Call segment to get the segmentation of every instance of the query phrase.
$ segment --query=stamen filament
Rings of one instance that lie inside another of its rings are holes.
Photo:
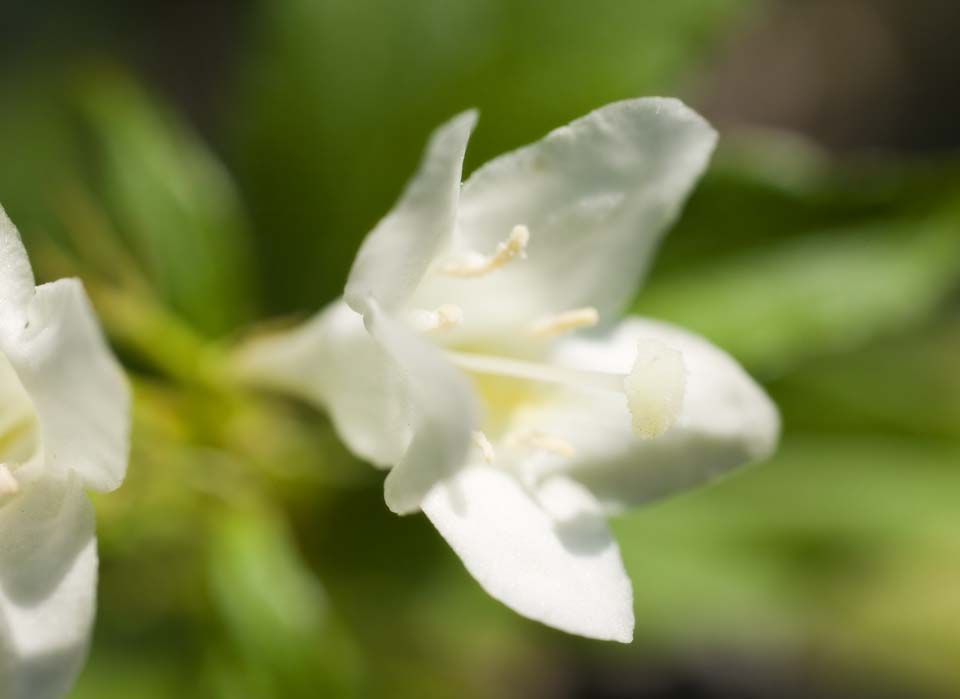
[[[494,447],[485,434],[481,431],[473,431],[472,436],[474,442],[480,450],[483,457],[486,463],[491,464],[496,460],[496,455]]]
[[[517,257],[524,258],[530,234],[526,226],[522,225],[516,225],[506,240],[499,243],[494,253],[489,256],[478,255],[475,259],[463,262],[452,262],[442,267],[441,271],[448,276],[461,277],[476,277],[483,276],[503,266]]]
[[[534,337],[543,338],[553,337],[569,331],[596,325],[600,319],[597,309],[593,307],[583,307],[585,308],[574,309],[540,319],[532,325],[530,332]]]
[[[527,430],[511,436],[510,438],[514,443],[525,445],[566,458],[572,458],[576,453],[575,447],[567,441],[557,436],[548,434],[538,430]]]

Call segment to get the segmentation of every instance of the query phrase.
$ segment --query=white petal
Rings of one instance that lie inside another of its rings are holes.
[[[392,466],[400,460],[410,440],[410,430],[407,410],[406,383],[396,364],[366,330],[361,316],[339,299],[308,321],[295,329],[254,339],[238,350],[235,361],[238,371],[248,380],[290,393],[328,411],[337,432],[354,454],[378,466]]]
[[[550,133],[543,140],[493,160],[474,173],[465,184],[460,200],[456,245],[447,253],[454,256],[469,251],[488,253],[518,224],[526,225],[530,235],[526,260],[515,260],[483,278],[453,279],[431,274],[417,294],[416,304],[431,307],[444,302],[462,306],[466,322],[457,339],[501,338],[548,315],[582,307],[596,307],[602,321],[616,317],[633,294],[665,229],[671,224],[707,163],[716,141],[715,131],[697,114],[673,99],[647,98],[611,104]]]
[[[566,392],[559,400],[525,416],[529,426],[568,441],[577,450],[575,458],[553,465],[585,485],[613,512],[702,484],[742,464],[765,458],[774,450],[779,434],[779,413],[764,392],[731,357],[702,338],[664,323],[633,318],[624,322],[605,341],[571,338],[559,344],[555,362],[568,368],[625,373],[629,371],[641,340],[655,340],[680,351],[687,374],[679,416],[671,429],[655,439],[640,439],[634,434],[625,396],[609,393]]]
[[[35,411],[29,397],[11,365],[4,355],[0,351],[0,464],[14,465],[28,461],[36,452],[37,440]]]
[[[404,379],[408,398],[407,419],[413,435],[409,446],[401,459],[388,475],[385,484],[385,500],[390,509],[399,514],[415,512],[430,489],[439,481],[451,475],[464,464],[478,420],[478,410],[473,392],[465,376],[451,365],[440,351],[401,323],[382,312],[375,302],[370,301],[365,319],[367,329],[396,364]]]
[[[604,640],[631,641],[634,624],[631,585],[623,568],[619,550],[589,494],[573,482],[558,477],[540,487],[535,493],[525,489],[509,472],[489,466],[470,466],[432,490],[423,504],[423,510],[484,589],[495,598],[521,614],[567,632]]]
[[[0,504],[0,624],[0,695],[5,699],[62,699],[67,693],[85,658],[94,613],[97,560],[93,513],[77,479],[71,477],[69,482],[47,479],[27,484],[20,493]]]
[[[14,332],[22,324],[26,307],[34,293],[35,284],[31,267],[17,230],[1,206],[0,208],[0,326],[6,326],[6,332]]]
[[[477,118],[476,112],[470,111],[461,114],[437,129],[431,138],[419,169],[392,210],[367,236],[356,257],[345,289],[345,300],[355,310],[364,313],[367,299],[372,298],[388,311],[400,308],[419,283],[438,250],[448,243],[454,229],[466,145]]]
[[[130,400],[128,386],[120,368],[106,344],[82,287],[78,280],[64,279],[38,287],[27,309],[27,323],[16,331],[0,333],[0,347],[31,399],[37,416],[46,465],[54,471],[74,470],[88,487],[102,492],[119,486],[125,474],[128,453]]]

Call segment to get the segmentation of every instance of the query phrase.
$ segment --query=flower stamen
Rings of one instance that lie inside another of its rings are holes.
[[[490,464],[494,463],[496,456],[495,450],[492,444],[487,437],[482,431],[474,431],[472,434],[473,441],[479,449],[486,463]]]
[[[524,258],[530,235],[528,228],[523,225],[516,225],[507,239],[499,243],[494,253],[489,256],[475,254],[469,260],[462,262],[452,262],[445,265],[441,268],[441,272],[449,276],[460,277],[475,277],[484,276],[503,266],[515,258]]]
[[[435,333],[458,327],[463,324],[463,309],[455,304],[444,304],[432,311],[418,309],[412,313],[412,322],[419,331],[426,333]]]
[[[575,447],[567,441],[557,436],[540,431],[531,429],[518,432],[513,434],[508,438],[511,443],[530,447],[544,451],[566,458],[572,458],[576,453]]]
[[[571,331],[596,325],[600,319],[597,309],[593,307],[585,307],[566,311],[540,319],[533,324],[530,329],[530,334],[535,337],[542,338],[550,338]]]
[[[20,486],[9,467],[5,464],[0,464],[0,497],[17,494],[20,490]]]

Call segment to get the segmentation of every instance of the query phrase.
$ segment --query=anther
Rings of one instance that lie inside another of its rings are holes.
[[[414,326],[422,332],[430,333],[448,330],[463,325],[463,311],[459,306],[452,304],[443,304],[433,311],[419,310],[414,311],[412,319]]]
[[[4,496],[17,494],[20,490],[20,486],[9,467],[3,463],[0,467],[0,497]]]
[[[572,458],[576,453],[575,447],[567,441],[559,437],[548,434],[538,430],[525,430],[511,436],[510,441],[517,445],[521,445],[530,447],[551,453],[566,458]]]
[[[672,427],[680,413],[685,390],[686,372],[681,352],[657,340],[645,339],[638,343],[637,355],[630,373],[622,381],[632,419],[633,431],[642,439],[651,439],[664,433]]]
[[[530,329],[530,334],[539,338],[547,338],[582,328],[591,327],[597,324],[599,320],[598,310],[592,306],[567,311],[540,319],[533,324]]]
[[[474,431],[472,434],[473,440],[479,449],[486,463],[491,464],[495,461],[496,457],[494,447],[485,434],[481,431]]]
[[[449,276],[460,277],[474,277],[483,276],[503,266],[515,258],[524,258],[530,235],[528,228],[523,225],[516,225],[509,236],[505,241],[500,242],[492,255],[486,256],[476,254],[466,261],[449,263],[441,267],[441,272]]]

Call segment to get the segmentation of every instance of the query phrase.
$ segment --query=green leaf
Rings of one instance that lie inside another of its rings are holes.
[[[914,327],[931,316],[960,280],[960,240],[956,217],[951,214],[926,219],[873,223],[853,228],[818,232],[749,252],[688,266],[656,280],[643,290],[635,307],[637,313],[665,319],[707,336],[761,375],[776,375],[813,356],[851,350],[880,335]]]
[[[259,252],[273,282],[268,290],[273,309],[311,309],[339,294],[360,239],[389,208],[414,169],[430,130],[468,106],[480,108],[481,120],[468,154],[468,170],[501,152],[540,138],[549,131],[610,101],[649,94],[676,94],[679,81],[702,63],[727,29],[757,4],[754,0],[674,0],[662,2],[554,0],[548,5],[510,0],[459,0],[455,2],[368,0],[317,2],[310,0],[262,0],[255,26],[256,52],[242,75],[234,116],[237,167],[258,226],[272,231]]]
[[[814,645],[843,669],[882,664],[893,676],[924,684],[960,681],[955,620],[960,601],[952,585],[960,571],[956,533],[960,521],[955,495],[960,487],[959,446],[942,440],[898,438],[880,433],[788,435],[777,455],[762,467],[748,469],[715,485],[633,513],[614,522],[626,566],[634,585],[639,639],[658,648],[696,648],[712,642],[724,647],[766,648],[780,643]],[[903,648],[903,638],[910,638],[910,650]]]
[[[807,364],[769,385],[771,394],[780,407],[785,421],[795,429],[862,431],[878,431],[928,437],[953,438],[960,436],[960,324],[955,321],[939,324],[922,332],[911,332],[872,344],[858,351],[829,357]]]
[[[80,84],[80,97],[85,117],[93,135],[105,200],[122,233],[143,260],[155,286],[170,306],[204,333],[216,336],[229,331],[251,316],[251,251],[248,225],[233,184],[220,163],[187,126],[122,74],[100,69]]]
[[[284,522],[279,516],[260,510],[222,512],[217,521],[212,539],[209,571],[212,595],[237,656],[219,655],[211,667],[214,683],[222,689],[222,696],[288,697],[349,696],[358,676],[358,659],[352,646],[335,620],[323,588],[302,560]]]

